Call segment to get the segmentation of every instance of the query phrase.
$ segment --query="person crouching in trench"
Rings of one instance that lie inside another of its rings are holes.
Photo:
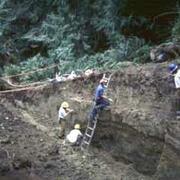
[[[74,129],[70,131],[70,132],[66,137],[66,138],[65,142],[69,142],[67,143],[70,144],[72,146],[80,146],[83,136],[80,130],[81,129],[80,124],[75,124],[74,127]]]

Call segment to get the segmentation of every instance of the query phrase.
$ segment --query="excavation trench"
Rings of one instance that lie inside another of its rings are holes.
[[[118,179],[120,174],[128,180],[133,179],[139,180],[143,177],[145,179],[166,179],[171,178],[178,179],[180,166],[177,158],[179,159],[179,122],[175,120],[174,111],[172,100],[176,98],[174,94],[174,90],[170,85],[172,80],[167,78],[166,73],[166,64],[156,67],[150,64],[143,67],[128,67],[120,70],[113,74],[107,93],[113,100],[110,111],[100,112],[96,131],[90,149],[90,151],[98,156],[103,156],[103,153],[109,157],[107,161],[111,167],[113,175],[108,178],[113,179]],[[51,84],[42,89],[11,93],[7,95],[2,95],[1,103],[6,102],[7,107],[12,107],[13,111],[18,110],[22,117],[22,121],[31,125],[49,137],[56,140],[50,140],[61,143],[61,141],[56,139],[57,133],[57,111],[59,106],[62,101],[67,100],[75,112],[68,118],[67,127],[67,132],[71,129],[76,122],[81,123],[83,133],[87,124],[87,117],[92,103],[93,93],[98,81],[102,75],[88,79],[78,79],[71,82]],[[104,178],[100,172],[100,180]],[[122,166],[127,168],[123,170]],[[88,172],[83,170],[83,173]],[[82,177],[85,175],[81,173]],[[172,143],[172,141],[177,143]]]

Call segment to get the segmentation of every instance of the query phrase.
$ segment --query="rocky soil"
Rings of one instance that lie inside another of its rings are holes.
[[[63,140],[58,139],[57,134],[58,130],[57,121],[57,110],[60,104],[63,100],[67,100],[75,111],[69,118],[67,132],[71,129],[76,122],[81,123],[83,133],[87,123],[87,118],[91,105],[94,89],[102,75],[95,76],[88,79],[81,78],[76,80],[63,83],[49,84],[39,88],[34,89],[1,94],[0,113],[0,144],[0,169],[1,179],[46,179],[50,180],[63,179],[98,179],[103,180],[107,179],[136,180],[170,180],[168,179],[178,180],[180,176],[179,145],[180,124],[175,117],[175,109],[174,102],[176,98],[172,78],[167,76],[166,71],[167,64],[149,64],[145,66],[130,66],[119,70],[113,74],[107,93],[113,100],[110,111],[105,111],[100,114],[96,131],[89,152],[82,152],[67,145],[63,145]]]

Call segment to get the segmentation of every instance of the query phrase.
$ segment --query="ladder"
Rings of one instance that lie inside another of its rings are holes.
[[[106,74],[103,74],[103,78],[106,78],[108,82],[107,81],[106,90],[108,88],[109,84],[111,78],[114,73],[112,73],[107,79]]]
[[[81,144],[81,150],[89,149],[88,148],[91,142],[96,128],[97,120],[97,115],[93,121],[91,118],[88,120],[88,124],[83,137]],[[104,73],[103,78],[107,78],[108,82],[107,81],[106,90],[109,84],[109,82],[112,76],[112,73],[109,77],[108,79]],[[96,103],[94,101],[93,104],[92,108],[95,108],[96,107]]]
[[[97,121],[97,117],[93,120],[89,120],[88,123],[86,130],[84,134],[83,139],[81,145],[81,150],[89,149],[88,148],[92,140],[92,138],[94,134],[96,127]]]

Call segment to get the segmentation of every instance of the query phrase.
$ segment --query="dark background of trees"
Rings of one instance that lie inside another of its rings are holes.
[[[167,42],[178,41],[180,36],[179,0],[153,0],[149,1],[141,0],[66,0],[0,0],[0,63],[1,67],[0,71],[1,75],[18,74],[16,73],[25,72],[38,68],[46,67],[55,63],[59,65],[58,70],[62,73],[68,73],[74,70],[82,70],[90,68],[106,69],[117,68],[121,66],[121,62],[126,60],[138,63],[150,62],[149,51],[151,47],[161,43]],[[40,72],[35,75],[21,78],[24,81],[35,81],[54,76],[54,71],[50,70],[45,72]]]

